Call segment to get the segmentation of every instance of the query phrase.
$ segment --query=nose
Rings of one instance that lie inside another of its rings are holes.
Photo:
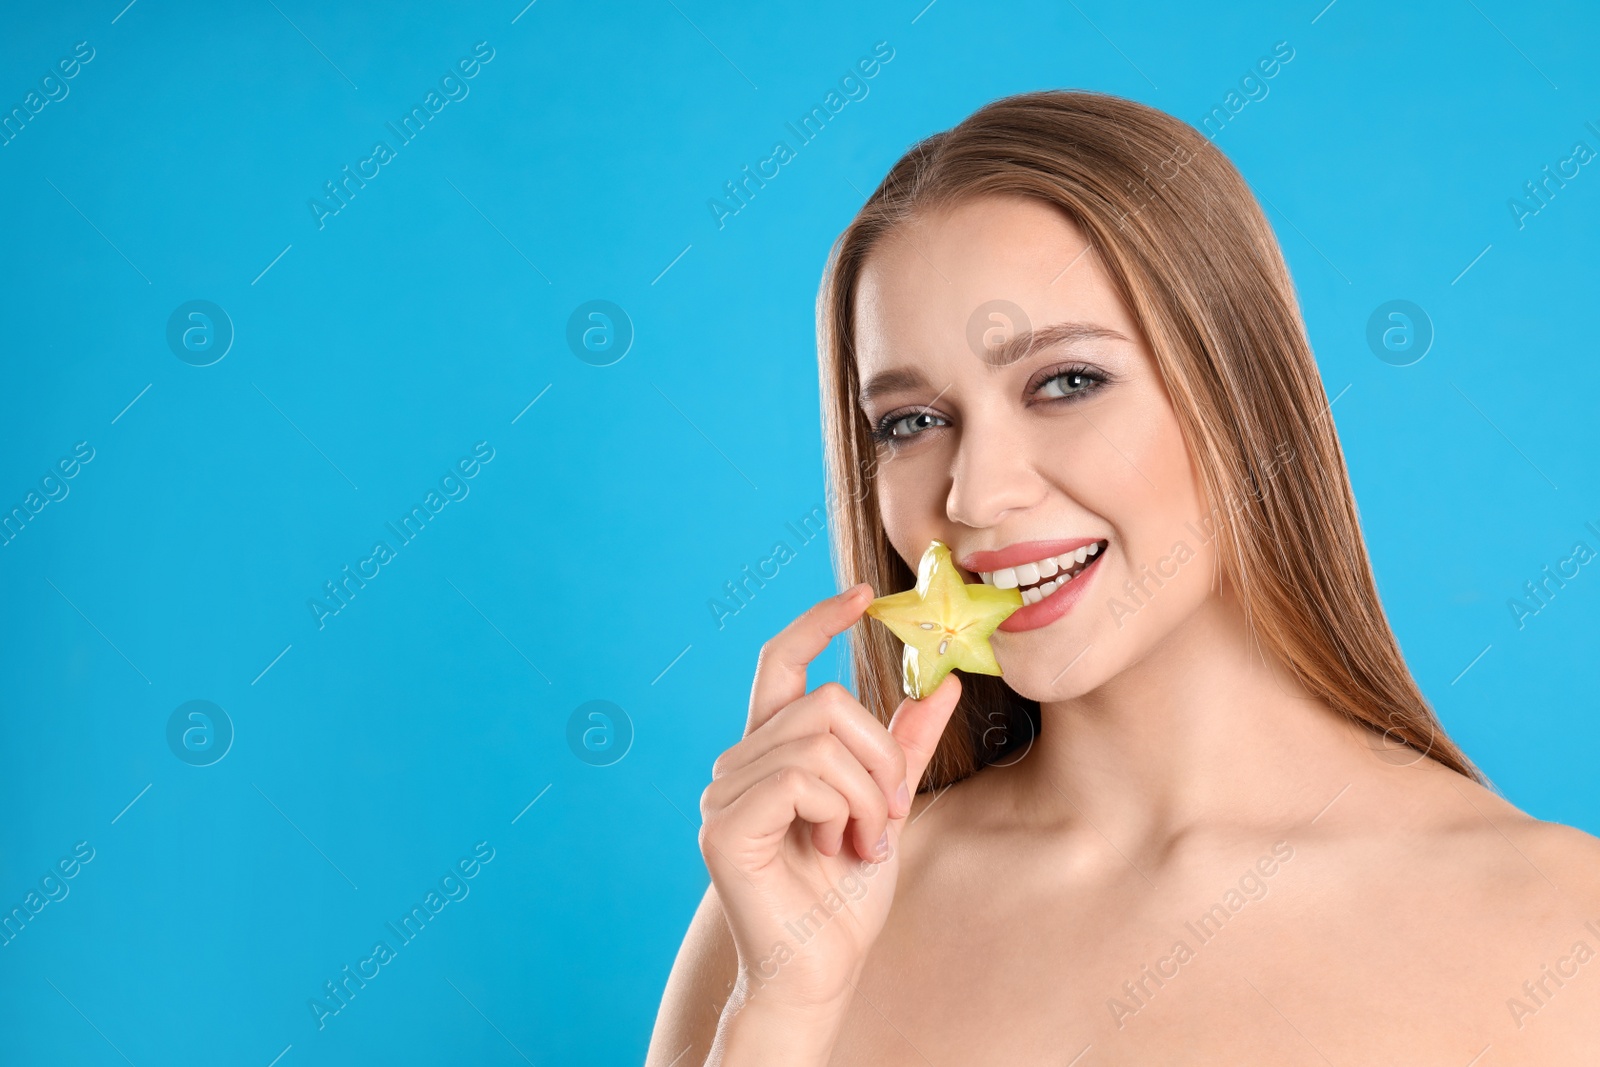
[[[951,472],[951,484],[946,503],[947,519],[970,528],[993,527],[1012,511],[1026,509],[1038,503],[1043,491],[1043,482],[1032,468],[1030,456],[1014,416],[1006,417],[998,414],[987,418],[969,418],[963,426]]]

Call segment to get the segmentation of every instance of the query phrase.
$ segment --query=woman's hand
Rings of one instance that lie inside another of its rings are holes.
[[[729,1002],[728,1012],[751,1011],[808,1030],[807,1020],[835,1025],[842,1020],[867,953],[887,918],[898,874],[898,841],[918,785],[960,694],[960,684],[953,673],[924,701],[904,700],[886,729],[844,686],[830,682],[806,693],[806,665],[861,617],[873,590],[865,583],[811,607],[762,648],[754,680],[746,736],[714,761],[712,782],[702,795],[701,848],[740,958],[739,984]]]

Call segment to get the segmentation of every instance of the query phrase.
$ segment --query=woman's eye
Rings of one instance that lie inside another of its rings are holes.
[[[1046,398],[1058,398],[1076,395],[1087,391],[1094,386],[1095,380],[1091,375],[1080,371],[1068,371],[1053,376],[1041,384],[1034,395]]]
[[[887,417],[880,423],[877,436],[881,439],[904,440],[932,427],[944,424],[944,419],[927,411],[919,411],[904,415]]]

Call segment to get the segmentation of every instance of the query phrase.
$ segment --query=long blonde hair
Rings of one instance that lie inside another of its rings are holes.
[[[1151,107],[1093,91],[1045,91],[1003,98],[914,146],[895,164],[834,245],[817,303],[826,469],[836,569],[844,586],[869,581],[879,595],[908,588],[916,578],[887,540],[874,489],[878,457],[857,400],[860,385],[854,351],[854,296],[866,258],[885,234],[915,213],[984,194],[1028,196],[1059,208],[1081,229],[1149,341],[1213,509],[1221,568],[1238,594],[1255,638],[1324,702],[1403,748],[1485,784],[1484,776],[1449,738],[1416,684],[1382,610],[1360,530],[1348,473],[1281,249],[1247,184],[1223,154],[1193,127]],[[962,699],[924,777],[923,789],[940,788],[1017,749],[1039,729],[1038,704],[1015,693],[998,677],[966,674]],[[900,645],[885,628],[862,621],[851,631],[855,674],[861,701],[885,723],[901,699]],[[1293,476],[1272,476],[1283,462],[1294,464]]]

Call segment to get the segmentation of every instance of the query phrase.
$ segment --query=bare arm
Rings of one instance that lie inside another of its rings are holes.
[[[806,666],[864,613],[872,591],[864,583],[812,606],[764,646],[758,659],[745,735],[713,763],[711,783],[701,795],[700,852],[713,881],[686,934],[665,990],[647,1061],[652,1067],[791,1067],[820,1067],[828,1062],[868,952],[890,910],[899,863],[896,847],[920,780],[961,692],[954,673],[923,700],[903,700],[886,727],[836,681],[806,692]],[[810,913],[842,885],[865,886],[846,909],[800,949],[793,945],[790,919]]]
[[[747,1064],[774,1067],[781,1064],[825,1063],[843,1016],[843,1004],[837,1012],[788,1013],[780,1010],[768,1011],[740,997],[730,1006],[739,968],[738,955],[715,886],[709,885],[691,921],[667,981],[644,1067],[742,1067]]]
[[[738,971],[738,957],[714,885],[709,885],[691,921],[668,978],[652,1035],[645,1067],[684,1067],[705,1064],[715,1040],[719,1019]]]

